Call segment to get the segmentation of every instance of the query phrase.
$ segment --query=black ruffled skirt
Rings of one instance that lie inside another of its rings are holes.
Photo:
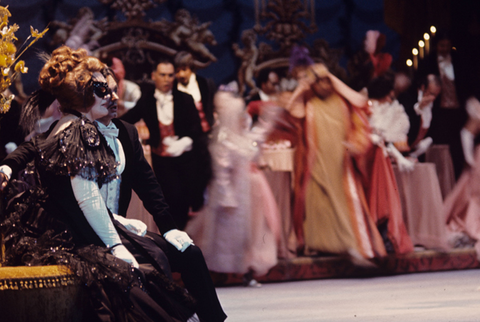
[[[129,232],[119,222],[113,221],[124,245],[136,258],[140,265],[139,269],[132,268],[129,264],[114,257],[108,248],[94,245],[76,245],[66,225],[59,220],[59,216],[51,216],[43,208],[47,198],[43,189],[34,183],[31,175],[22,181],[12,180],[6,193],[2,195],[0,207],[0,231],[4,237],[5,251],[4,265],[11,266],[66,265],[78,276],[79,281],[86,287],[92,312],[101,321],[187,321],[194,313],[194,301],[190,295],[173,281],[168,261],[162,250],[149,237],[141,237]]]

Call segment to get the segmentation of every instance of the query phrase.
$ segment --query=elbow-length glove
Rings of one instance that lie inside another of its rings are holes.
[[[99,190],[98,186],[95,182],[85,179],[80,176],[74,176],[71,180],[73,191],[80,208],[89,224],[102,241],[107,247],[113,247],[112,254],[116,257],[129,263],[136,268],[139,267],[138,263],[132,254],[122,245],[121,240],[108,213],[106,206]]]

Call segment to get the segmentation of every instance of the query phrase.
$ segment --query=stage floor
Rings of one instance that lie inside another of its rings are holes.
[[[421,250],[405,255],[398,256],[394,255],[368,262],[354,261],[346,257],[334,256],[302,257],[286,260],[280,260],[278,264],[270,270],[268,274],[257,278],[261,283],[303,280],[370,276],[382,276],[404,274],[420,272],[429,272],[480,268],[480,263],[477,258],[476,253],[473,248],[467,249],[458,249],[447,252],[442,252],[430,250]],[[220,286],[237,285],[242,284],[242,275],[238,274],[223,274],[212,272],[212,277],[216,286]]]
[[[428,322],[468,322],[479,321],[480,311],[480,270],[472,269],[436,272],[427,272],[387,276],[360,278],[337,278],[277,283],[265,283],[259,288],[238,286],[220,287],[216,289],[223,308],[228,316],[227,322],[259,321],[264,322]]]

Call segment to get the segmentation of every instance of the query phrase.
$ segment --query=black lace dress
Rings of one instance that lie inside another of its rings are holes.
[[[20,179],[11,181],[6,197],[2,198],[2,212],[0,229],[4,236],[5,250],[5,264],[13,266],[28,265],[66,265],[77,275],[81,283],[87,287],[92,311],[100,321],[187,321],[193,314],[193,300],[185,290],[173,282],[168,261],[161,249],[148,237],[141,237],[131,233],[118,222],[112,219],[123,243],[139,262],[140,268],[135,270],[127,263],[113,256],[87,222],[75,198],[70,180],[72,176],[79,175],[88,180],[94,180],[100,186],[115,178],[117,165],[114,155],[94,125],[83,116],[72,122],[67,128],[52,137],[48,137],[50,132],[35,137],[30,145],[35,161],[29,164]]]

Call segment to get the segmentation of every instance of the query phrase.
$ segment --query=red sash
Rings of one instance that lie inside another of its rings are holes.
[[[174,136],[175,134],[174,126],[173,125],[173,121],[170,125],[166,125],[162,124],[159,120],[160,135],[162,140],[157,147],[153,147],[152,145],[151,149],[152,153],[154,153],[160,156],[171,156],[170,154],[166,152],[166,150],[167,146],[162,142],[164,138],[170,136]]]

